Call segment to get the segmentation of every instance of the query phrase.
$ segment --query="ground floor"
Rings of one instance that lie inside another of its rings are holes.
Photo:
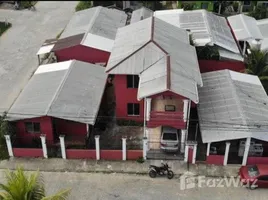
[[[194,199],[199,200],[214,200],[227,199],[231,196],[233,200],[248,199],[257,200],[267,199],[267,189],[249,190],[245,188],[228,187],[218,188],[209,187],[189,189],[187,190],[180,190],[180,180],[175,178],[172,181],[165,178],[160,178],[152,179],[147,176],[123,174],[82,173],[64,172],[42,172],[43,176],[44,176],[45,188],[48,194],[52,194],[61,189],[70,188],[72,189],[69,199],[75,200],[90,199],[95,200],[99,199],[106,200],[111,200],[115,199],[118,200],[125,199],[134,200],[139,199],[158,200],[167,199],[167,193],[169,200],[176,200],[181,199],[190,200]],[[4,172],[2,169],[0,172],[0,179],[3,180]]]

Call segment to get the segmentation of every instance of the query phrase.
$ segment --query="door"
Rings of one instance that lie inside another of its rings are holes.
[[[262,175],[264,176],[259,176],[258,179],[257,183],[258,187],[268,188],[268,175]]]

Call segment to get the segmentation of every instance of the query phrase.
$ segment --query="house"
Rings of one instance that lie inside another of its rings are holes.
[[[213,11],[214,9],[214,1],[177,1],[178,8],[181,9],[185,8],[187,5],[192,4],[193,6],[193,10],[201,9],[205,9],[209,11]]]
[[[71,19],[65,28],[60,37],[57,41],[52,44],[50,48],[45,51],[40,52],[44,53],[54,52],[56,56],[58,62],[74,59],[86,62],[93,63],[102,63],[104,66],[108,60],[114,41],[117,29],[126,25],[127,15],[122,11],[115,9],[98,6],[88,9],[76,12]],[[42,53],[38,52],[37,54],[39,55]]]
[[[103,69],[96,65],[74,60],[67,61],[39,66],[8,112],[8,120],[14,122],[16,127],[16,136],[19,144],[30,144],[37,137],[41,134],[45,134],[47,139],[47,144],[55,144],[58,140],[58,136],[62,134],[70,137],[79,138],[83,140],[87,135],[89,128],[94,125],[96,120],[106,83],[107,76]]]
[[[140,121],[146,121],[147,130],[145,134],[151,141],[156,139],[156,145],[152,145],[159,150],[161,130],[163,126],[172,127],[179,130],[182,142],[181,149],[184,151],[183,145],[186,137],[188,119],[191,102],[198,103],[199,101],[197,90],[197,85],[202,86],[202,82],[198,64],[196,52],[194,47],[190,45],[189,35],[186,31],[161,20],[155,17],[151,17],[118,29],[115,41],[106,69],[106,73],[114,75],[113,83],[115,87],[116,105],[116,115],[117,119]]]
[[[151,10],[145,7],[142,7],[138,9],[133,11],[131,17],[130,24],[134,23],[147,18],[152,17],[154,12]]]
[[[222,165],[225,158],[227,163],[244,164],[257,164],[250,161],[257,159],[260,161],[268,163],[268,145],[267,123],[268,117],[268,98],[264,89],[258,77],[253,75],[240,73],[229,70],[222,70],[220,71],[210,72],[202,74],[203,83],[203,87],[198,88],[199,98],[200,100],[197,106],[202,142],[207,144],[207,160],[211,164],[216,164],[219,160]],[[217,147],[218,151],[218,155],[209,155],[211,145]],[[222,154],[219,154],[220,148],[223,144],[223,150]],[[262,157],[266,154],[266,158]]]

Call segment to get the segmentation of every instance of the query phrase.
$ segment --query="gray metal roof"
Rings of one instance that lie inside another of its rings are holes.
[[[97,49],[100,42],[100,49],[105,48],[102,50],[108,51],[112,46],[116,35],[117,29],[126,25],[127,15],[125,12],[115,9],[98,6],[88,9],[76,12],[64,30],[59,39],[61,39],[81,34],[85,34],[81,42],[82,45],[89,46]]]
[[[44,65],[39,66],[39,67],[8,112],[8,120],[17,120],[45,116],[49,116],[85,123],[94,125],[106,83],[107,76],[104,71],[100,66],[74,60]]]
[[[151,10],[145,7],[141,7],[141,8],[136,10],[132,12],[130,23],[130,24],[146,19],[152,16],[153,16],[154,12]]]
[[[117,37],[106,68],[106,72],[113,74],[140,74],[140,84],[138,92],[138,100],[154,94],[169,90],[191,99],[195,102],[198,102],[197,88],[196,84],[202,85],[202,81],[199,69],[196,52],[194,47],[190,45],[189,36],[186,31],[154,17],[150,17],[150,18],[140,21],[122,28],[118,30]],[[167,86],[167,80],[170,80],[170,86]],[[166,69],[168,65],[168,70]]]
[[[257,22],[255,18],[248,16],[247,16],[243,14],[238,14],[240,15],[236,15],[228,17],[227,18],[229,22],[230,26],[231,26],[237,40],[242,41],[246,41],[250,39],[259,39],[257,40],[263,39],[263,37],[258,26],[257,27]]]
[[[257,20],[257,24],[260,30],[260,31],[264,38],[265,39],[261,40],[261,50],[268,50],[268,19],[263,19],[261,20]]]
[[[202,74],[203,82],[203,87],[198,88],[199,97],[200,101],[198,105],[198,113],[201,132],[203,143],[237,139],[249,137],[268,141],[268,129],[267,125],[268,115],[268,98],[264,89],[258,77],[256,76],[235,72],[228,70],[222,70],[220,71],[210,72]],[[264,126],[256,126],[256,124],[267,124]]]

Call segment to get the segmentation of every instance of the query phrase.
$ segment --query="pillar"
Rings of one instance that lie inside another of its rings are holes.
[[[11,142],[10,135],[4,135],[6,141],[8,152],[10,157],[14,157],[13,150],[12,151],[12,146]]]
[[[230,142],[226,142],[225,152],[223,165],[226,166],[227,164],[229,152],[230,146]]]
[[[151,100],[153,99],[149,98],[146,98],[146,121],[149,121],[150,119],[151,105]]]
[[[207,144],[207,149],[206,156],[209,156],[210,152],[210,148],[211,144],[210,142],[208,143]]]
[[[192,164],[195,164],[196,160],[197,147],[197,143],[193,144],[193,151]]]
[[[143,127],[144,133],[144,137],[146,137],[146,118],[147,114],[146,116],[147,112],[147,105],[146,107],[147,103],[147,98],[145,98],[144,101],[144,122]]]
[[[47,151],[46,141],[46,137],[43,133],[40,137],[41,139],[42,148],[43,152],[43,156],[44,158],[48,158]]]
[[[181,130],[181,142],[180,149],[181,153],[184,153],[185,148],[186,136],[186,130]]]
[[[247,163],[247,160],[250,147],[251,139],[249,136],[246,140],[244,153],[243,158],[242,164],[244,167]]]
[[[147,137],[144,137],[143,140],[143,156],[144,160],[146,160],[147,154]]]
[[[65,159],[66,159],[66,154],[65,143],[64,138],[65,136],[64,135],[60,135],[59,137],[60,141],[61,149],[62,158]]]
[[[126,152],[127,154],[126,149],[126,137],[123,137],[122,140],[122,160],[124,160],[125,162],[126,158]]]
[[[184,162],[188,162],[188,157],[189,149],[189,145],[187,144],[185,144],[185,148],[184,157]]]
[[[99,137],[101,136],[97,135],[95,137],[95,141],[96,155],[96,160],[100,160],[100,150]]]
[[[184,102],[183,111],[183,118],[185,123],[187,120],[188,114],[187,116],[188,112],[188,108],[189,100],[185,99],[182,101]]]

